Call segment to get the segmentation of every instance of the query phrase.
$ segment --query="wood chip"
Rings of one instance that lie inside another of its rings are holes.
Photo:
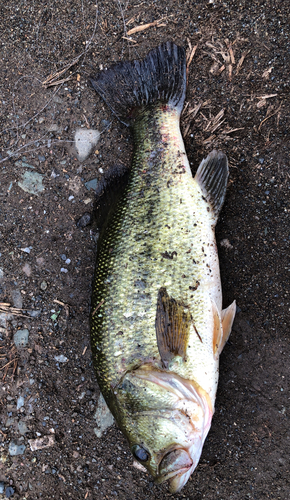
[[[236,76],[239,72],[244,61],[246,57],[250,51],[245,51],[242,55],[237,65],[236,74]]]
[[[275,93],[277,94],[271,94],[267,95],[257,96],[258,99],[267,99],[272,98],[277,96],[279,94]]]
[[[233,51],[233,50],[230,46],[229,51],[231,62],[234,66],[235,63],[235,59]]]
[[[262,76],[263,77],[261,78],[268,79],[270,74],[274,68],[275,67],[271,67],[269,68],[263,72]]]
[[[137,43],[137,41],[131,38],[124,36],[122,36],[122,39],[124,39],[133,43]]]
[[[187,69],[188,69],[190,65],[195,54],[196,50],[198,46],[199,45],[195,45],[192,49],[187,60]]]
[[[162,26],[166,26],[166,24],[160,24],[163,19],[162,18],[158,20],[153,22],[142,25],[137,26],[134,28],[133,28],[127,32],[127,36],[131,35],[135,33],[143,31],[149,28],[154,26],[158,27]]]

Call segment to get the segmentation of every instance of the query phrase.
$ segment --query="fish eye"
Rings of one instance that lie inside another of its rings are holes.
[[[145,462],[149,460],[150,456],[149,452],[143,447],[142,447],[138,445],[133,445],[131,449],[132,452],[135,458],[142,462]]]

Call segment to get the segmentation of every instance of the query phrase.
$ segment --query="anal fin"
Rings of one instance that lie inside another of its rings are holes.
[[[222,324],[223,333],[222,340],[220,348],[221,353],[227,341],[231,332],[232,327],[235,316],[236,310],[236,301],[234,300],[232,304],[225,309],[222,310],[221,318]]]
[[[213,317],[214,321],[213,344],[213,351],[214,357],[216,360],[221,353],[229,337],[234,319],[236,310],[236,303],[235,301],[227,308],[221,311],[221,316],[214,301],[212,301]]]

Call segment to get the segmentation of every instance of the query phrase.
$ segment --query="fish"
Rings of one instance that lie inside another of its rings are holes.
[[[180,129],[180,117],[186,94],[186,57],[184,49],[169,41],[151,50],[144,59],[120,62],[90,78],[93,87],[120,121],[132,129],[134,142],[133,160],[127,185],[100,232],[97,251],[97,263],[93,286],[91,323],[91,342],[95,372],[103,396],[119,427],[127,439],[134,458],[147,469],[158,485],[167,480],[171,494],[180,491],[198,464],[213,416],[219,373],[219,357],[231,331],[236,309],[235,300],[227,309],[222,309],[222,291],[215,228],[225,197],[229,172],[227,157],[223,152],[214,150],[202,161],[193,178]]]

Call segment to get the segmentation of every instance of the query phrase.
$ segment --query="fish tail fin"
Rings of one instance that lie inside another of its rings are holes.
[[[90,79],[93,86],[119,120],[127,126],[131,124],[134,111],[138,108],[153,104],[159,102],[175,107],[181,113],[185,97],[186,87],[186,59],[185,50],[171,42],[167,42],[162,44],[150,51],[144,59],[117,63],[109,69],[103,71],[96,76]]]

